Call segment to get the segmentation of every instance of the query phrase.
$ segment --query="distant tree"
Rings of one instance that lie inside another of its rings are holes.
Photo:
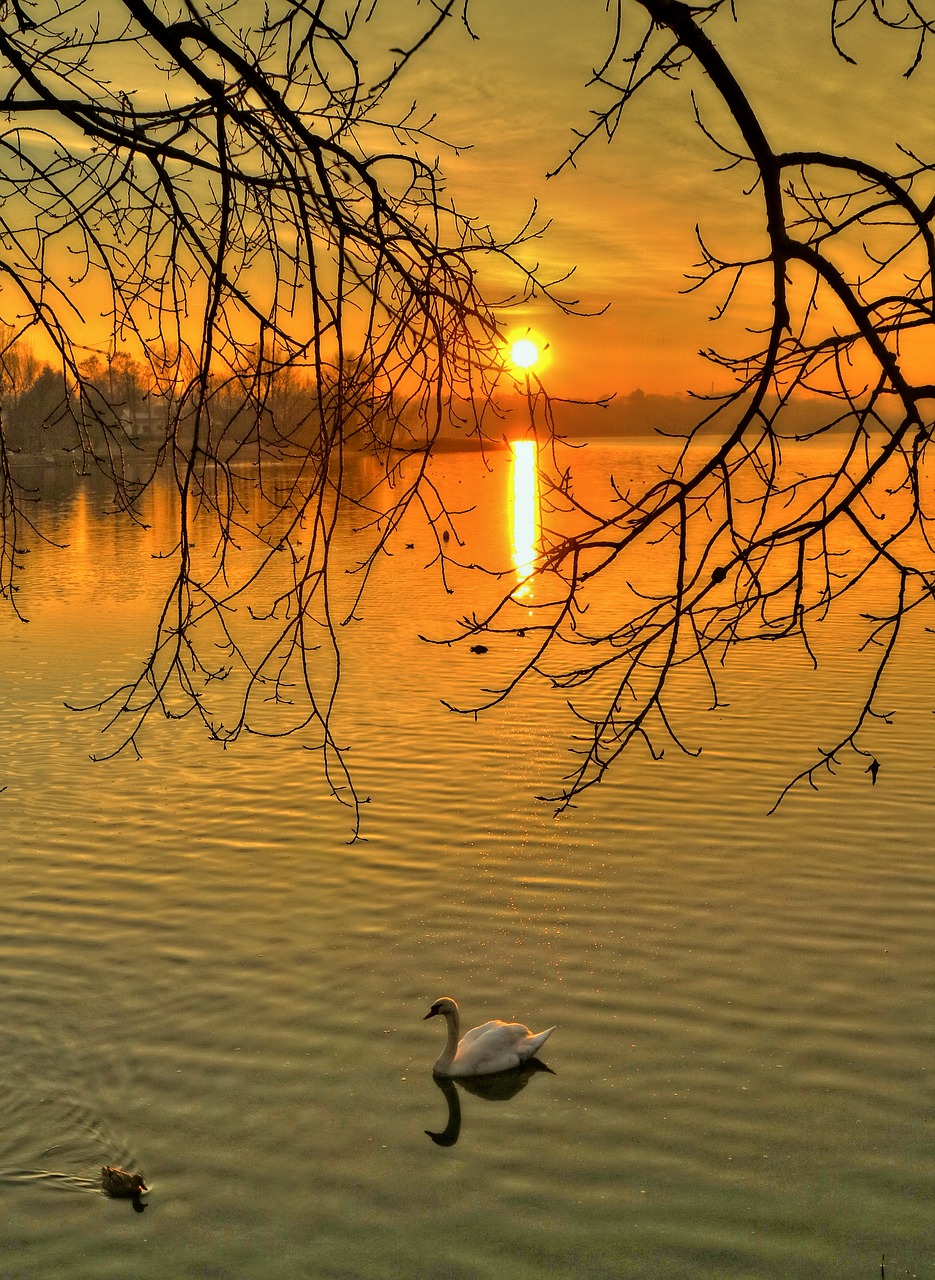
[[[67,384],[60,373],[45,364],[30,386],[19,396],[7,433],[8,441],[12,440],[14,449],[31,455],[40,454],[50,458],[58,454],[80,452],[81,444]]]
[[[0,399],[5,408],[14,412],[20,396],[31,387],[39,371],[39,365],[31,346],[18,332],[13,326],[0,323]]]
[[[466,625],[466,639],[482,631],[522,632],[537,639],[527,660],[485,706],[506,698],[523,679],[541,675],[572,699],[582,722],[575,767],[554,799],[561,808],[596,784],[628,748],[641,745],[657,758],[668,743],[686,752],[684,682],[693,671],[703,679],[711,706],[719,706],[726,659],[758,644],[770,654],[786,644],[814,663],[823,621],[863,612],[865,627],[855,644],[872,657],[849,726],[820,748],[782,794],[801,781],[812,785],[850,760],[876,781],[881,746],[873,728],[889,718],[880,686],[905,637],[935,622],[935,508],[931,496],[935,394],[931,356],[935,309],[935,158],[903,150],[904,167],[892,173],[855,153],[777,149],[717,40],[735,14],[731,1],[617,0],[616,39],[595,79],[608,103],[580,134],[566,164],[599,138],[613,138],[632,100],[665,81],[685,84],[685,110],[697,114],[700,144],[712,149],[731,195],[742,190],[759,211],[761,233],[753,251],[724,257],[704,231],[718,214],[711,209],[699,235],[701,262],[691,285],[714,293],[716,315],[730,317],[738,300],[765,296],[761,321],[743,330],[746,345],[707,354],[733,380],[733,391],[700,398],[695,422],[667,468],[647,489],[609,487],[605,508],[584,510],[567,491],[555,495],[571,534],[557,534],[542,556],[535,626],[510,598]],[[909,39],[907,75],[917,72],[935,22],[915,3],[831,0],[830,40],[844,59],[851,25],[862,19]],[[834,453],[803,462],[794,444],[821,440]],[[822,399],[825,411],[803,423],[801,397]],[[614,610],[587,607],[613,583]],[[894,121],[910,124],[894,103]]]
[[[113,407],[126,412],[132,418],[139,413],[149,378],[147,370],[126,351],[121,350],[114,353],[108,364],[108,391],[110,402]]]

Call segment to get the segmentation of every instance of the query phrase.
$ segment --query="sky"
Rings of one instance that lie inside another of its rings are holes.
[[[755,244],[762,233],[761,205],[736,173],[715,173],[722,159],[694,123],[691,93],[694,89],[706,121],[717,125],[716,105],[697,71],[680,82],[655,84],[631,104],[613,141],[594,139],[575,166],[550,179],[593,109],[607,103],[599,89],[586,87],[612,36],[604,0],[471,0],[470,16],[476,42],[456,23],[424,55],[403,86],[437,114],[439,133],[472,149],[443,161],[453,195],[467,209],[506,235],[523,223],[535,199],[550,228],[533,253],[548,278],[576,268],[567,292],[600,318],[569,319],[539,304],[515,313],[516,331],[530,330],[550,345],[543,377],[555,395],[590,397],[634,391],[667,394],[723,386],[723,377],[698,351],[714,344],[730,347],[725,326],[711,323],[714,293],[683,293],[698,256],[695,226],[727,253],[739,243]],[[898,143],[935,159],[935,60],[923,64],[908,81],[903,74],[915,54],[911,37],[884,33],[869,20],[857,21],[843,36],[856,66],[835,55],[830,40],[830,0],[736,0],[736,24],[727,8],[707,28],[757,109],[775,148],[835,148],[878,162],[899,165]],[[736,319],[755,328],[764,322],[763,296],[740,299]],[[635,2],[626,6],[634,30],[642,28],[642,10]],[[507,285],[495,279],[493,293]]]
[[[725,122],[697,67],[677,81],[653,82],[628,108],[612,142],[598,138],[551,179],[595,109],[609,104],[608,92],[589,84],[612,39],[613,17],[602,0],[468,0],[473,37],[457,19],[450,20],[409,62],[386,109],[404,114],[414,100],[437,133],[459,148],[440,156],[455,203],[507,239],[521,228],[537,204],[539,224],[550,224],[525,255],[547,281],[575,272],[560,291],[588,315],[569,317],[544,302],[527,303],[505,314],[505,326],[518,337],[528,332],[547,350],[538,371],[554,396],[589,399],[640,391],[665,395],[723,388],[724,376],[699,353],[712,345],[734,352],[744,343],[743,328],[760,329],[768,319],[767,294],[751,288],[732,305],[733,327],[710,320],[720,296],[712,291],[685,292],[699,255],[696,224],[710,243],[726,253],[762,243],[763,219],[758,195],[744,193],[742,172],[716,172],[723,159],[694,123],[693,92],[706,123],[718,131]],[[853,66],[832,51],[829,24],[831,0],[735,0],[736,23],[728,5],[706,27],[747,92],[775,147],[837,148],[888,166],[899,166],[898,143],[935,160],[935,50],[908,81],[903,74],[915,54],[911,37],[885,33],[867,17],[855,22],[844,34]],[[433,19],[434,0],[378,0],[361,36],[360,55],[385,72],[388,49]],[[139,81],[143,61],[114,69],[140,101],[169,92],[165,80],[149,89]],[[519,283],[489,264],[481,278],[492,298],[507,296]],[[646,22],[637,0],[624,0],[625,33],[638,37]],[[111,0],[87,10],[122,20],[123,6]],[[241,0],[256,23],[255,0]]]

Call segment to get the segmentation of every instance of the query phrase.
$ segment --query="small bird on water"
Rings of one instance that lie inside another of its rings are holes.
[[[101,1182],[103,1191],[109,1196],[131,1198],[137,1200],[141,1195],[149,1190],[142,1175],[138,1173],[134,1174],[115,1166],[101,1166]]]

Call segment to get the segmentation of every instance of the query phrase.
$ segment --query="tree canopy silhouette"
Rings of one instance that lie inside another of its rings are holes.
[[[486,413],[503,379],[502,305],[479,288],[476,263],[494,254],[516,273],[518,298],[541,295],[568,307],[525,263],[523,245],[540,233],[531,223],[506,243],[445,197],[431,115],[394,111],[394,86],[446,22],[470,23],[469,3],[438,2],[405,43],[379,53],[380,0],[367,9],[293,0],[257,13],[247,4],[66,3],[8,0],[0,16],[2,373],[0,592],[14,607],[25,529],[43,533],[12,443],[30,342],[57,352],[59,419],[74,424],[60,448],[109,477],[119,506],[132,520],[157,469],[170,469],[179,499],[174,579],[138,677],[100,701],[115,751],[134,748],[149,715],[197,716],[211,735],[226,742],[247,731],[315,739],[333,790],[357,811],[357,793],[333,733],[342,658],[333,590],[338,512],[351,501],[372,515],[372,537],[358,580],[358,594],[405,512],[419,507],[435,535],[442,570],[450,553],[445,510],[424,465],[446,420],[483,438]],[[544,678],[573,699],[586,695],[576,765],[554,798],[562,807],[594,784],[631,744],[684,746],[671,698],[684,671],[700,670],[717,705],[721,663],[732,650],[759,642],[789,642],[813,658],[815,626],[862,592],[874,600],[866,638],[877,654],[850,728],[791,781],[814,780],[850,753],[878,768],[867,734],[906,622],[931,609],[933,577],[928,475],[935,389],[924,358],[935,307],[934,165],[907,150],[897,173],[850,154],[777,149],[718,43],[718,29],[733,18],[729,1],[617,0],[616,40],[594,77],[606,100],[565,160],[616,132],[633,97],[676,79],[726,182],[741,181],[759,211],[763,237],[754,253],[727,258],[699,231],[701,263],[691,287],[712,292],[724,317],[743,295],[763,298],[762,320],[743,349],[708,353],[734,384],[729,393],[705,400],[665,475],[639,493],[611,486],[601,509],[584,508],[560,477],[554,487],[532,626],[511,592],[466,622],[461,639],[522,630],[533,644],[494,703],[527,679]],[[912,40],[907,72],[918,70],[933,23],[909,0],[898,13],[865,0],[830,0],[830,40],[845,59],[851,24],[874,21]],[[792,410],[802,396],[822,398],[827,413],[807,434],[834,443],[835,461],[800,471],[792,456],[805,437]],[[360,449],[379,460],[386,493],[350,493],[346,459]],[[615,582],[614,615],[592,625],[587,605],[609,580]],[[211,556],[194,554],[194,522],[212,520],[218,535]],[[138,450],[140,398],[159,429],[156,449]],[[647,585],[640,570],[650,553],[666,574]],[[264,501],[261,517],[242,492],[245,473]],[[717,105],[711,124],[693,90]]]
[[[450,407],[481,406],[503,372],[496,310],[478,289],[472,259],[493,252],[514,262],[527,289],[538,287],[516,257],[524,235],[507,245],[445,201],[430,120],[389,106],[393,82],[458,5],[435,5],[430,22],[383,56],[370,34],[382,11],[294,0],[272,10],[241,4],[165,6],[144,1],[34,4],[5,4],[0,26],[3,128],[0,132],[0,258],[6,422],[0,443],[1,591],[14,608],[25,530],[43,534],[12,440],[23,353],[38,342],[58,353],[60,394],[55,416],[75,424],[69,448],[79,469],[97,467],[110,479],[119,507],[132,519],[157,468],[171,469],[179,499],[176,575],[139,677],[100,703],[110,722],[112,750],[135,749],[140,729],[152,713],[198,716],[212,735],[228,742],[244,731],[317,735],[331,785],[355,808],[357,796],[333,739],[331,720],[341,656],[330,590],[333,533],[348,492],[344,480],[347,450],[366,449],[382,460],[389,498],[367,495],[366,509],[379,515],[360,582],[409,506],[433,502],[423,464],[395,485],[401,453],[424,460]],[[107,395],[122,348],[147,366],[144,392],[157,401],[164,426],[158,448],[141,457],[124,398]],[[216,554],[199,563],[191,552],[195,519],[216,523]],[[258,518],[237,477],[245,468],[267,505]],[[292,546],[293,573],[283,577],[277,551]],[[283,391],[302,399],[302,412],[282,413]],[[286,466],[287,478],[266,479],[273,461]],[[480,411],[462,426],[481,433]]]
[[[644,489],[609,487],[601,508],[583,507],[561,483],[553,491],[552,535],[535,572],[540,580],[535,623],[516,620],[511,596],[466,624],[467,634],[496,631],[536,636],[533,652],[486,707],[509,696],[519,683],[537,674],[567,693],[581,720],[574,767],[553,799],[561,809],[597,782],[628,748],[641,744],[658,758],[668,744],[692,752],[683,735],[685,676],[700,674],[717,708],[727,657],[756,644],[796,646],[816,667],[820,623],[851,611],[864,616],[855,644],[872,656],[849,726],[784,786],[815,782],[851,757],[875,780],[880,767],[872,724],[890,719],[879,689],[906,632],[931,617],[934,576],[930,482],[935,385],[931,380],[931,339],[935,302],[935,164],[904,149],[904,167],[892,173],[858,156],[814,149],[780,150],[772,144],[753,100],[719,49],[717,31],[734,17],[729,0],[693,5],[676,0],[618,0],[615,42],[594,78],[607,102],[579,134],[564,163],[570,164],[599,138],[614,139],[632,100],[665,80],[684,84],[686,110],[695,112],[701,143],[712,148],[718,168],[758,206],[762,235],[754,252],[725,257],[704,230],[717,222],[717,209],[700,210],[700,263],[689,285],[714,297],[715,318],[727,318],[742,297],[759,300],[760,318],[740,348],[705,353],[733,382],[727,393],[699,398],[697,418],[661,478]],[[913,3],[885,8],[864,0],[829,5],[830,40],[846,60],[848,29],[862,19],[911,39],[906,75],[917,71],[934,24]],[[825,409],[806,429],[795,409],[804,399]],[[614,605],[587,611],[611,589]]]

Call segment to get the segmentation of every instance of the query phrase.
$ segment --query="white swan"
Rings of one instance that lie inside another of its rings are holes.
[[[442,1077],[460,1077],[488,1075],[513,1069],[533,1058],[555,1028],[551,1027],[541,1033],[532,1033],[522,1024],[493,1020],[468,1031],[459,1042],[460,1022],[459,1009],[455,999],[444,997],[435,1001],[423,1021],[440,1014],[447,1022],[447,1038],[445,1048],[433,1066],[434,1075]]]

